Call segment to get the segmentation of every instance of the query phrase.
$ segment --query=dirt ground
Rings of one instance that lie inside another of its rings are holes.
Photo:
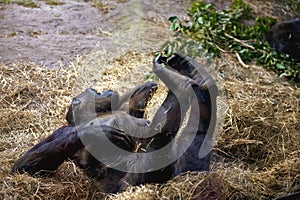
[[[156,0],[146,1],[133,0],[125,1],[98,1],[102,3],[101,8],[96,8],[91,1],[82,2],[84,1],[66,0],[60,5],[50,5],[43,1],[36,1],[38,8],[30,8],[15,4],[1,4],[0,15],[0,61],[4,64],[19,62],[33,62],[39,65],[45,65],[50,68],[63,66],[65,67],[70,61],[74,61],[77,55],[87,55],[92,52],[103,51],[108,52],[117,51],[121,52],[125,49],[137,49],[142,50],[157,49],[161,43],[170,35],[167,30],[167,21],[170,16],[175,15],[184,15],[188,5],[188,1],[155,1]]]

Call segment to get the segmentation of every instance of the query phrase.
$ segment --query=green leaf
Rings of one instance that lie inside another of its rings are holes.
[[[173,23],[177,21],[178,21],[178,20],[177,16],[171,16],[169,19],[170,22]]]
[[[283,64],[279,63],[277,63],[276,66],[278,69],[285,69],[285,66]]]

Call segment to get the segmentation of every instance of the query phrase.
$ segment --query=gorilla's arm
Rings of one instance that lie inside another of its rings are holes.
[[[142,84],[134,89],[128,92],[120,98],[119,102],[119,106],[116,108],[119,110],[125,111],[126,112],[131,116],[139,118],[143,118],[144,116],[145,109],[149,101],[154,93],[157,89],[157,84],[153,82],[148,82]]]
[[[44,173],[48,173],[57,169],[59,165],[63,163],[66,159],[73,155],[76,152],[83,147],[83,145],[74,127],[63,126],[55,131],[49,136],[45,139],[33,147],[24,155],[17,161],[15,163],[13,167],[11,172],[13,173],[17,172],[22,173],[27,172],[32,175],[36,174],[38,172],[43,171]]]
[[[147,153],[153,151],[163,148],[173,140],[176,142],[171,145],[169,150],[170,154],[174,153],[176,155],[182,154],[175,162],[159,170],[154,171],[141,174],[127,174],[123,179],[124,182],[131,184],[137,184],[153,182],[164,182],[178,174],[190,170],[208,170],[209,164],[209,155],[204,158],[200,159],[198,154],[203,142],[210,123],[211,111],[211,99],[208,89],[210,87],[215,87],[214,82],[210,75],[205,70],[202,74],[200,67],[191,59],[180,54],[176,54],[169,59],[160,56],[155,59],[153,65],[153,72],[165,83],[169,90],[167,96],[153,118],[148,134],[153,136],[141,140]],[[179,129],[182,125],[182,119],[187,116],[189,118],[187,124],[190,125],[184,133],[178,133]],[[150,157],[142,162],[150,163],[156,159]],[[189,107],[194,113],[187,115]],[[186,139],[190,139],[186,146]],[[208,86],[211,81],[212,86]],[[216,100],[212,96],[212,101]],[[195,117],[195,111],[197,117]]]
[[[111,141],[115,145],[127,151],[133,151],[134,147],[134,143],[129,135],[119,128],[119,124],[115,123],[117,115],[121,114],[121,118],[130,118],[129,122],[131,122],[130,126],[136,127],[146,125],[142,123],[141,119],[134,118],[124,113],[117,113],[115,114],[110,114],[102,115],[87,123],[78,127],[64,126],[58,129],[42,141],[34,146],[14,164],[11,172],[13,173],[17,172],[22,173],[27,172],[32,175],[33,175],[39,172],[49,173],[57,169],[59,165],[63,163],[66,159],[72,158],[74,154],[81,150],[88,145],[97,148],[97,145],[102,144],[105,138]],[[87,141],[89,143],[83,143]]]

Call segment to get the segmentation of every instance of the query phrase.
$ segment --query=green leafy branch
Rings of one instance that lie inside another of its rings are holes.
[[[268,17],[252,17],[251,8],[241,0],[234,0],[230,9],[219,12],[210,4],[206,4],[202,2],[192,2],[190,7],[187,12],[188,16],[190,17],[190,21],[183,22],[177,17],[172,17],[169,19],[171,23],[170,29],[174,34],[174,40],[166,42],[162,48],[168,54],[175,52],[181,52],[193,57],[199,56],[214,57],[220,57],[222,52],[233,53],[237,55],[242,64],[255,61],[267,69],[274,70],[281,76],[285,76],[292,80],[296,81],[300,81],[300,64],[295,62],[289,55],[278,53],[270,47],[268,43],[264,39],[266,31],[270,29],[271,26],[275,24],[276,20]],[[253,21],[253,25],[246,25],[248,21]]]

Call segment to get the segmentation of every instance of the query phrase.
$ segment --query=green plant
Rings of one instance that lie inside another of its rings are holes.
[[[107,3],[105,3],[101,0],[92,0],[91,5],[96,8],[100,10],[106,14],[112,9]]]
[[[187,12],[190,18],[190,22],[183,22],[176,16],[169,19],[171,23],[170,29],[174,34],[174,40],[166,42],[162,47],[163,51],[169,54],[178,51],[186,54],[192,57],[200,56],[213,57],[220,57],[222,52],[234,53],[244,62],[248,62],[255,61],[267,69],[275,70],[279,75],[288,77],[290,79],[296,81],[300,81],[300,64],[296,62],[286,54],[280,54],[273,50],[264,39],[265,33],[271,26],[275,24],[276,20],[268,17],[256,17],[252,16],[250,7],[241,0],[234,0],[230,8],[219,12],[210,4],[206,4],[202,2],[192,2],[190,7]],[[247,25],[246,21],[254,21],[254,25]]]
[[[54,0],[45,0],[45,3],[49,5],[54,5],[55,6],[64,4],[65,3],[60,1]]]
[[[7,0],[0,0],[0,3],[3,4],[7,4],[11,1]]]
[[[10,37],[13,37],[17,35],[18,34],[14,31],[12,32],[6,36]]]
[[[0,4],[11,4],[9,3],[21,5],[25,7],[34,8],[36,8],[40,6],[35,2],[32,0],[0,0]]]

